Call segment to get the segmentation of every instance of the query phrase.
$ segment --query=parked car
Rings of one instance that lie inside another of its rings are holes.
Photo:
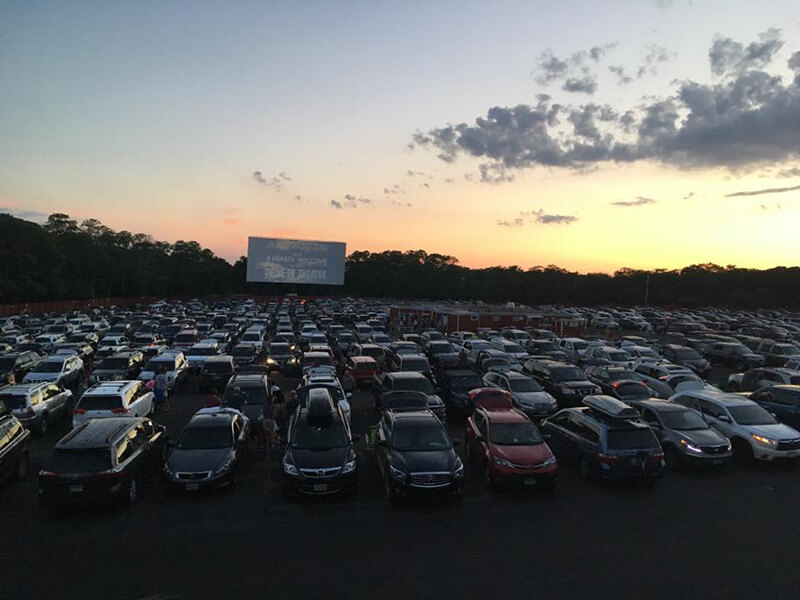
[[[14,479],[23,481],[27,476],[29,461],[29,453],[28,446],[30,435],[30,431],[24,428],[20,421],[3,406],[0,401],[0,484]]]
[[[771,366],[780,367],[784,366],[786,362],[789,358],[800,358],[800,348],[793,344],[787,343],[775,342],[771,340],[763,340],[756,349],[756,352],[764,356],[767,365]]]
[[[478,403],[473,414],[467,419],[465,443],[465,452],[468,460],[477,464],[482,473],[485,485],[491,489],[500,484],[509,483],[551,490],[555,488],[558,471],[557,461],[541,434],[532,421],[521,411],[512,407],[510,400],[506,397],[504,406],[496,397],[487,403]]]
[[[467,415],[471,414],[474,409],[469,393],[473,389],[483,387],[483,381],[479,375],[473,371],[468,369],[451,369],[443,371],[439,379],[441,394],[442,399],[452,407]]]
[[[763,368],[752,369],[744,373],[737,373],[729,375],[727,383],[727,389],[731,392],[741,392],[756,391],[764,387],[772,385],[781,384],[796,385],[800,384],[800,371],[793,371],[780,367],[761,367]]]
[[[755,402],[772,414],[781,422],[794,428],[800,430],[800,385],[772,385],[761,389],[749,395],[749,399]],[[0,393],[0,400],[2,396]]]
[[[523,367],[526,373],[538,381],[541,386],[552,396],[556,399],[560,406],[578,406],[585,395],[600,394],[600,388],[586,378],[586,374],[578,367],[559,362],[545,360],[529,359],[524,362]]]
[[[246,366],[254,364],[256,361],[257,355],[257,351],[253,345],[249,344],[238,344],[233,347],[231,352],[236,366]]]
[[[453,443],[440,419],[429,410],[409,410],[393,411],[384,412],[378,424],[376,454],[378,469],[383,480],[386,498],[391,503],[413,496],[436,494],[456,499],[463,497],[464,485],[464,466],[454,450]]]
[[[649,399],[645,400],[633,400],[626,402],[639,411],[644,422],[648,424],[656,435],[664,451],[666,464],[670,468],[681,466],[708,468],[723,468],[732,455],[732,447],[728,438],[713,429],[694,411],[680,404],[661,399]]]
[[[241,396],[241,408],[237,409],[247,417],[250,423],[250,435],[254,436],[263,429],[262,414],[264,403],[270,395],[270,383],[267,373],[235,373],[228,381],[222,396],[223,406],[231,406],[235,389],[239,388]]]
[[[116,381],[98,383],[85,391],[74,408],[72,418],[74,428],[89,420],[102,418],[131,417],[143,417],[152,415],[154,411],[154,394],[140,381]]]
[[[272,370],[283,372],[294,371],[299,369],[298,360],[294,353],[290,344],[286,342],[278,342],[272,341],[269,345],[267,352],[266,365]]]
[[[488,372],[483,377],[483,382],[486,387],[496,387],[509,392],[512,405],[521,411],[531,419],[540,419],[553,414],[558,408],[555,398],[550,394],[532,377],[513,371],[505,373]]]
[[[414,372],[398,372],[383,374],[376,379],[375,400],[375,407],[378,412],[384,410],[379,401],[383,393],[394,391],[414,391],[426,393],[429,408],[437,417],[446,423],[446,408],[443,401],[436,393],[433,385],[427,377],[420,373]]]
[[[541,427],[547,441],[560,463],[578,466],[581,477],[588,480],[616,480],[653,482],[662,477],[665,464],[663,450],[651,428],[639,420],[638,411],[611,396],[591,395],[583,399],[584,406],[564,409],[544,421]]]
[[[144,356],[142,352],[138,351],[132,351],[117,354],[106,358],[99,362],[92,372],[89,379],[89,384],[92,385],[101,381],[128,380],[139,378],[144,362]]]
[[[742,462],[783,460],[788,459],[795,460],[800,458],[800,432],[787,425],[780,423],[768,412],[756,403],[737,394],[731,394],[701,390],[693,390],[679,393],[672,397],[671,401],[696,410],[710,426],[731,440],[734,456]]]
[[[28,429],[35,431],[40,435],[45,435],[51,423],[61,418],[70,416],[72,411],[74,402],[72,392],[52,383],[38,383],[34,384],[19,384],[0,388],[0,400],[11,413]]]
[[[167,379],[167,387],[169,392],[176,390],[185,382],[189,372],[189,368],[188,363],[183,352],[170,350],[151,358],[142,369],[139,375],[141,381],[147,382],[155,378],[158,373],[163,369]]]
[[[78,385],[83,377],[83,362],[78,356],[51,356],[42,360],[38,363],[27,373],[23,379],[23,383],[31,383],[48,382],[65,387],[74,387]]]
[[[206,491],[228,486],[234,487],[238,481],[238,475],[249,448],[249,420],[240,411],[222,408],[213,408],[199,410],[184,427],[175,444],[171,444],[170,450],[163,467],[163,476],[169,490],[191,492]]]
[[[348,422],[339,407],[335,405],[329,393],[323,389],[312,389],[309,394],[305,407],[299,408],[290,421],[288,436],[287,449],[282,461],[284,477],[282,486],[284,494],[290,497],[300,494],[323,495],[345,491],[353,493],[357,490],[357,472],[358,460],[353,444],[361,438],[352,433]]]
[[[80,505],[111,502],[126,504],[133,504],[138,497],[139,487],[150,474],[161,467],[166,440],[166,427],[145,418],[109,418],[88,421],[75,428],[57,443],[51,456],[39,473],[39,498],[43,505],[49,508],[58,508],[65,505]]]
[[[765,363],[765,357],[752,351],[743,344],[735,342],[717,342],[710,345],[705,352],[705,357],[712,364],[719,364],[738,371],[744,371],[751,368],[762,367]]]
[[[672,344],[668,344],[661,347],[660,352],[665,358],[675,364],[682,365],[703,376],[707,375],[710,371],[711,367],[710,363],[699,354],[695,349],[684,346]]]
[[[206,360],[210,357],[217,356],[221,354],[220,348],[216,341],[204,341],[196,344],[189,348],[185,353],[186,361],[187,359],[189,369],[195,372],[200,372]]]
[[[368,385],[372,385],[375,378],[379,371],[378,364],[372,357],[364,356],[352,356],[347,359],[344,368],[352,377],[357,387]]]
[[[224,389],[236,368],[233,357],[229,355],[211,356],[204,362],[200,372],[200,378],[199,387],[201,391],[215,389],[220,390]]]
[[[11,382],[20,383],[31,369],[35,367],[40,362],[42,357],[37,352],[27,351],[16,353],[8,353],[0,356],[0,385]]]

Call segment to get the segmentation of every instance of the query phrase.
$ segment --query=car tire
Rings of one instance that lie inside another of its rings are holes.
[[[735,439],[733,442],[733,451],[735,459],[742,464],[747,465],[752,465],[755,461],[755,455],[752,446],[747,441],[740,439]]]
[[[43,413],[37,426],[37,434],[40,436],[45,436],[48,430],[49,424],[49,417],[48,413]]]
[[[129,506],[135,503],[138,496],[138,486],[137,482],[135,478],[131,478],[128,483],[123,500],[125,505]]]
[[[17,481],[23,481],[27,479],[29,458],[27,448],[21,455],[19,460],[15,474]]]
[[[587,481],[591,481],[591,472],[589,463],[587,459],[582,458],[579,463],[579,472],[581,479]]]
[[[496,489],[496,484],[492,475],[491,470],[488,465],[486,465],[483,472],[483,477],[484,485],[486,486],[487,490],[492,491]]]
[[[384,490],[386,499],[390,504],[395,505],[398,503],[399,498],[397,493],[391,486],[388,473],[384,479]]]

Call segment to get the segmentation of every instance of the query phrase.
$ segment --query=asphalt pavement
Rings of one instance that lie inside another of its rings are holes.
[[[581,481],[573,470],[562,469],[555,493],[518,490],[487,492],[475,467],[467,466],[467,491],[459,503],[419,503],[394,507],[385,502],[376,467],[361,445],[357,496],[289,501],[280,493],[280,467],[277,459],[268,465],[262,453],[253,452],[236,489],[200,496],[171,496],[162,490],[157,477],[147,483],[133,507],[55,516],[37,505],[36,472],[56,441],[68,431],[68,422],[61,421],[43,438],[33,438],[29,480],[7,485],[0,494],[3,558],[2,600],[45,599],[104,600],[238,598],[507,598],[545,599],[664,598],[787,599],[800,597],[800,469],[773,466],[748,468],[732,465],[723,473],[672,472],[653,487],[593,485]],[[184,423],[208,399],[189,384],[171,399],[171,410],[157,415],[174,440]],[[352,398],[354,432],[363,434],[375,420],[371,395],[361,391]],[[452,419],[451,434],[463,440],[463,421]],[[283,390],[296,382],[281,380]]]

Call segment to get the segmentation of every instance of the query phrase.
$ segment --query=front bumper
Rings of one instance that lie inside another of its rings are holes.
[[[556,413],[558,410],[557,406],[547,405],[528,406],[520,405],[520,409],[526,416],[532,420],[544,419],[549,417]]]
[[[800,459],[800,449],[796,450],[790,450],[786,451],[769,448],[756,444],[751,444],[756,459],[771,462],[798,462]]]
[[[546,467],[522,469],[518,468],[510,468],[493,463],[491,468],[494,482],[500,484],[509,484],[536,487],[546,487],[554,485],[557,479],[558,473],[558,465],[554,464]]]
[[[192,493],[213,491],[231,484],[234,478],[234,472],[232,468],[220,474],[214,476],[212,472],[194,473],[169,473],[162,471],[163,480],[170,491]]]
[[[284,485],[287,491],[292,494],[297,494],[317,496],[328,495],[349,491],[354,491],[357,484],[357,478],[358,468],[346,474],[338,473],[333,475],[320,477],[312,477],[304,475],[289,475],[284,470]]]
[[[460,497],[464,492],[464,476],[457,478],[450,476],[446,482],[420,483],[416,483],[412,482],[412,476],[406,475],[405,479],[401,481],[392,476],[390,477],[389,484],[393,491],[399,495],[406,498],[415,497]]]

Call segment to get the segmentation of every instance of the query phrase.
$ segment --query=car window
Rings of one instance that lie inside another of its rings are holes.
[[[771,399],[764,398],[763,401],[770,401],[781,406],[792,407],[796,407],[800,405],[800,394],[785,389],[777,388],[768,393],[771,397]]]
[[[709,402],[703,402],[702,409],[704,413],[718,419],[722,416],[727,416],[725,409],[713,403]]]
[[[573,413],[567,426],[571,431],[586,440],[592,443],[599,444],[600,439],[599,434],[580,414]]]
[[[644,409],[642,412],[642,416],[644,420],[648,423],[657,423],[658,425],[659,421],[654,411],[650,409]]]

